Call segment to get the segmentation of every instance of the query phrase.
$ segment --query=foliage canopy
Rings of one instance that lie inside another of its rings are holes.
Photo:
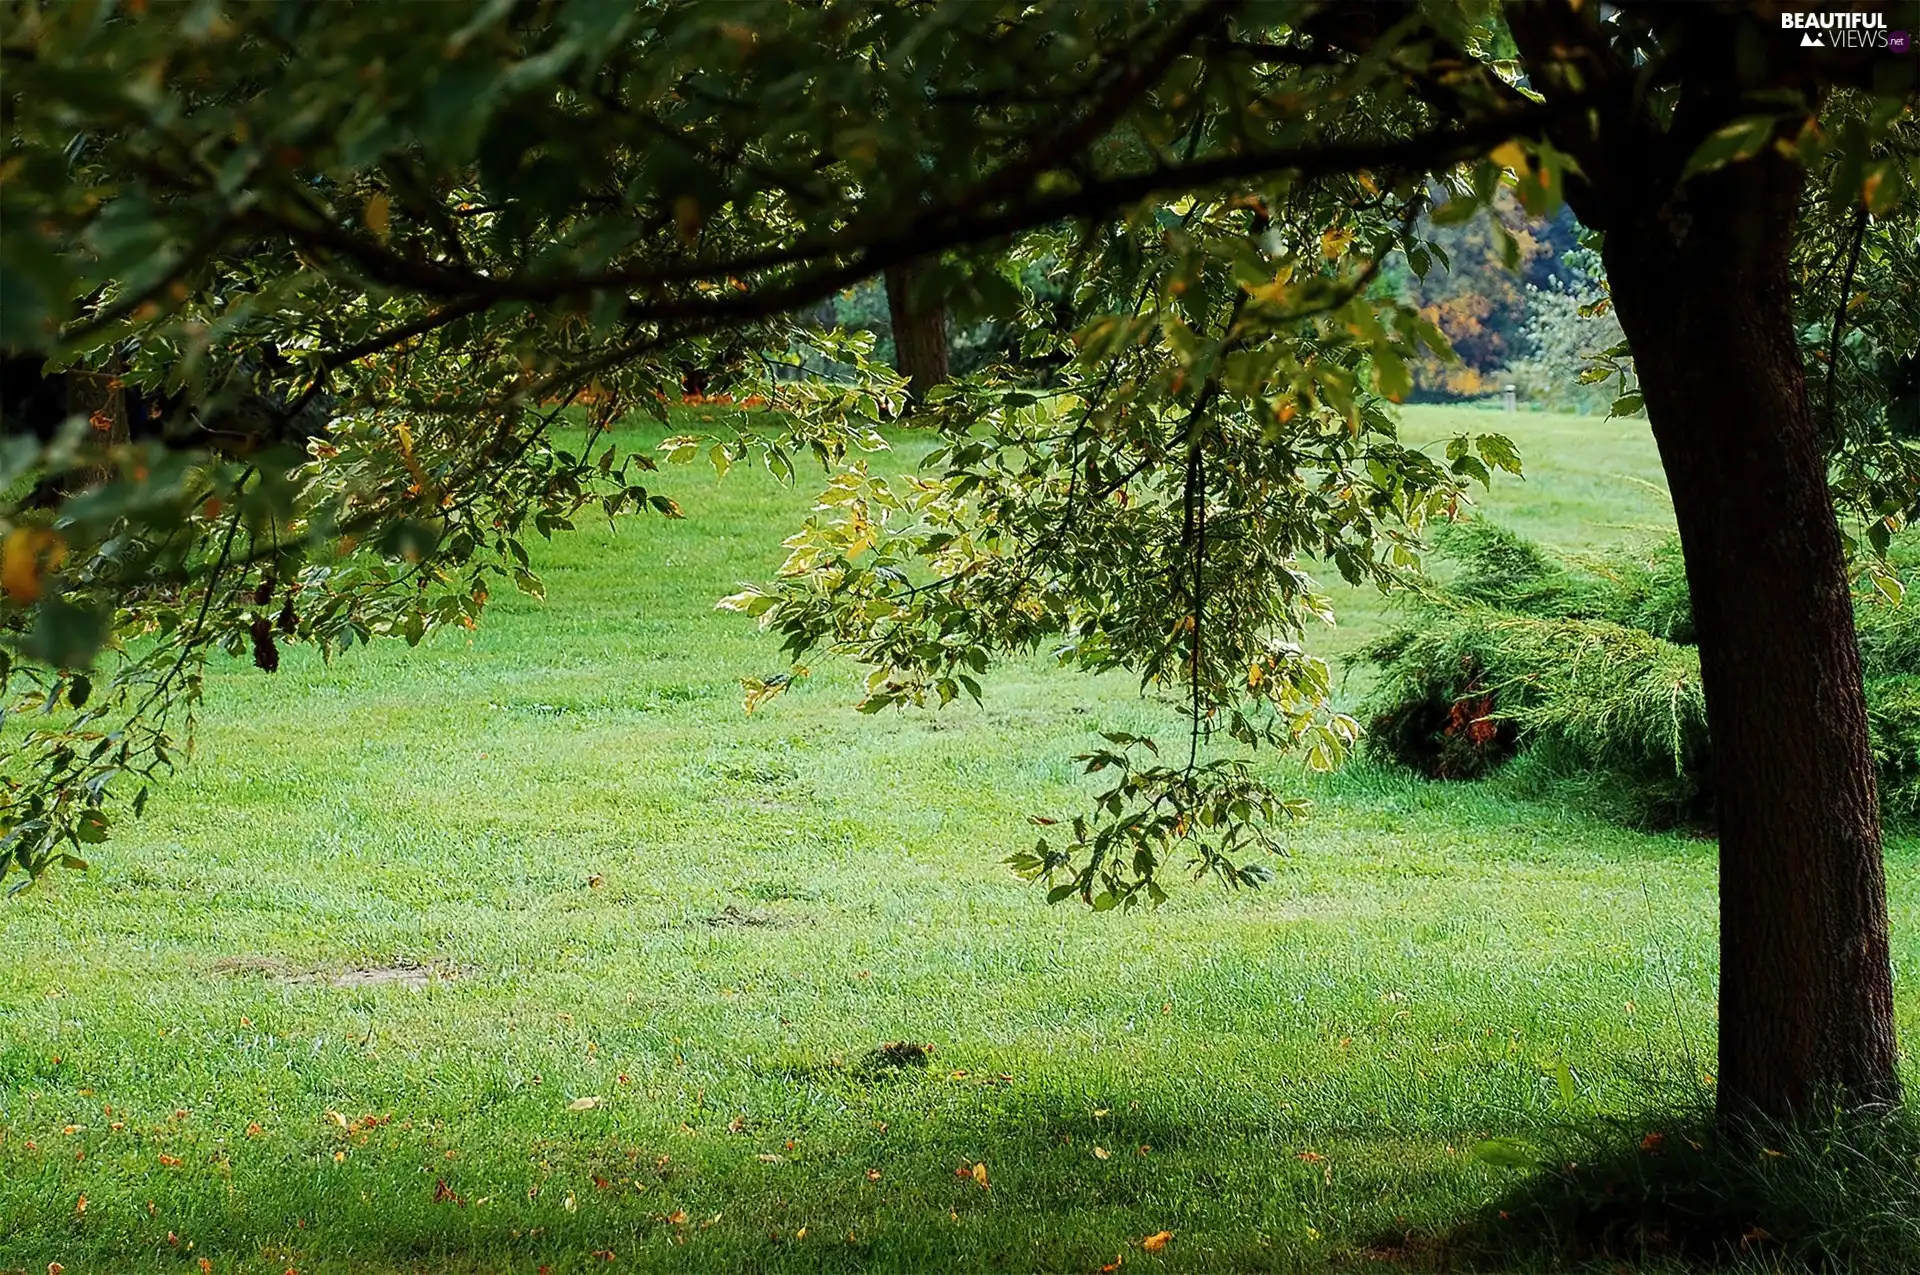
[[[31,722],[5,752],[4,859],[29,874],[105,835],[118,802],[179,756],[210,652],[251,650],[269,668],[282,641],[341,647],[475,622],[494,588],[538,589],[524,546],[585,516],[680,515],[653,475],[660,459],[604,444],[605,425],[633,410],[664,416],[689,371],[740,408],[727,430],[668,443],[667,459],[827,466],[825,495],[776,580],[727,600],[781,633],[795,661],[827,648],[872,666],[865,708],[980,694],[978,675],[998,652],[1048,645],[1082,668],[1126,668],[1181,703],[1192,733],[1179,749],[1121,736],[1088,763],[1117,777],[1092,820],[1067,823],[1017,863],[1100,908],[1151,897],[1176,850],[1231,881],[1257,877],[1258,814],[1292,810],[1259,783],[1244,756],[1202,749],[1208,736],[1294,746],[1330,766],[1356,738],[1299,635],[1326,608],[1305,563],[1383,585],[1416,564],[1419,532],[1519,457],[1498,434],[1456,438],[1437,456],[1398,443],[1388,404],[1410,393],[1416,361],[1450,348],[1428,315],[1372,286],[1390,253],[1431,269],[1419,217],[1456,225],[1502,197],[1550,214],[1580,170],[1547,136],[1600,109],[1572,62],[1530,84],[1499,8],[1478,3],[1331,7],[1295,0],[1180,5],[632,4],[571,0],[537,5],[8,5],[1,34],[8,138],[0,186],[0,344],[97,378],[106,406],[53,435],[10,433],[3,446],[6,697]],[[799,315],[895,263],[934,254],[923,281],[966,321],[994,320],[1018,335],[1005,357],[942,389],[915,418],[945,441],[922,474],[888,481],[861,463],[902,394],[864,337],[810,326]],[[1752,102],[1741,129],[1698,139],[1698,165],[1734,164],[1775,142],[1821,173],[1836,210],[1891,214],[1920,177],[1898,138],[1912,75],[1835,58],[1836,77]],[[1603,19],[1657,113],[1687,64],[1658,6],[1620,5]],[[1891,441],[1855,474],[1869,541],[1881,548],[1910,510],[1911,447]],[[549,430],[569,408],[586,414],[591,445],[562,449]],[[779,690],[789,672],[750,686],[750,702]]]

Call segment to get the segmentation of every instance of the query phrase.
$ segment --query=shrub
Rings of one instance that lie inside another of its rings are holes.
[[[1595,619],[1641,629],[1670,642],[1693,645],[1694,633],[1684,561],[1677,538],[1665,538],[1642,552],[1624,548],[1562,563],[1533,543],[1483,518],[1444,525],[1435,540],[1440,556],[1456,565],[1457,575],[1446,587],[1452,595],[1500,609],[1540,618]]]
[[[1640,822],[1663,826],[1705,818],[1708,741],[1697,654],[1650,633],[1600,618],[1541,618],[1434,595],[1421,607],[1421,622],[1378,640],[1361,653],[1383,673],[1371,702],[1370,751],[1439,778],[1476,778],[1523,748],[1545,747],[1569,770],[1606,771],[1625,781]]]
[[[1675,537],[1641,550],[1564,560],[1484,519],[1444,527],[1435,545],[1452,578],[1413,594],[1411,623],[1364,647],[1357,658],[1377,668],[1380,678],[1362,711],[1370,721],[1367,751],[1437,779],[1477,779],[1524,752],[1530,779],[1574,781],[1614,818],[1651,827],[1712,822],[1711,755],[1684,563]],[[1881,602],[1860,606],[1859,626],[1873,749],[1887,818],[1920,818],[1920,605],[1894,606]]]
[[[1869,724],[1883,812],[1891,818],[1920,819],[1920,673],[1873,679],[1867,683]]]

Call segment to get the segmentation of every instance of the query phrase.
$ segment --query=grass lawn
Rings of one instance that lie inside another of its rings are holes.
[[[711,601],[770,570],[807,497],[743,469],[667,476],[690,518],[580,531],[544,553],[550,600],[503,599],[474,637],[354,652],[329,668],[298,652],[272,677],[235,661],[214,674],[196,762],[80,874],[60,874],[0,910],[0,1271],[132,1272],[1015,1271],[1419,1269],[1422,1241],[1493,1205],[1517,1176],[1467,1154],[1487,1136],[1550,1138],[1571,1121],[1699,1099],[1713,1059],[1714,846],[1698,839],[1629,833],[1489,786],[1435,785],[1364,767],[1312,784],[1319,805],[1268,889],[1234,894],[1193,886],[1154,914],[1093,916],[1014,881],[997,861],[1024,842],[1026,814],[1074,808],[1076,753],[1098,729],[1150,729],[1163,718],[1125,683],[1016,664],[997,673],[985,707],[860,717],[851,669],[830,667],[748,719],[736,679],[779,668],[775,644]],[[1412,436],[1508,426],[1531,471],[1485,501],[1515,528],[1560,547],[1602,543],[1670,524],[1650,441],[1638,423],[1411,409]],[[1920,841],[1889,847],[1900,1029],[1920,1040]],[[1382,623],[1378,601],[1341,590],[1351,623],[1320,638],[1337,652]],[[920,1067],[875,1050],[902,1040],[934,1047]]]

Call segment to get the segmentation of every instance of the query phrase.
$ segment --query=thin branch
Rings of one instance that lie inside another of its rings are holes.
[[[1837,372],[1851,291],[1855,278],[1869,218],[1868,208],[1863,203],[1857,210],[1852,230],[1852,240],[1841,282],[1841,288],[1830,335],[1824,394],[1823,425],[1831,438],[1837,440],[1840,433],[1834,414]]]

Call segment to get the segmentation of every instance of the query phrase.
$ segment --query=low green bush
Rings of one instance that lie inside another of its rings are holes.
[[[1870,679],[1867,684],[1868,718],[1883,811],[1895,817],[1920,818],[1920,673]]]
[[[1478,519],[1447,526],[1436,540],[1444,578],[1411,594],[1409,623],[1363,648],[1357,657],[1377,670],[1376,686],[1365,705],[1369,752],[1438,779],[1477,779],[1525,753],[1531,778],[1573,781],[1595,793],[1611,814],[1630,823],[1659,827],[1712,822],[1711,753],[1684,563],[1675,537],[1643,549],[1565,560],[1495,524]],[[1920,816],[1920,605],[1896,606],[1883,600],[1860,607],[1859,624],[1872,736],[1885,813],[1893,819]]]

